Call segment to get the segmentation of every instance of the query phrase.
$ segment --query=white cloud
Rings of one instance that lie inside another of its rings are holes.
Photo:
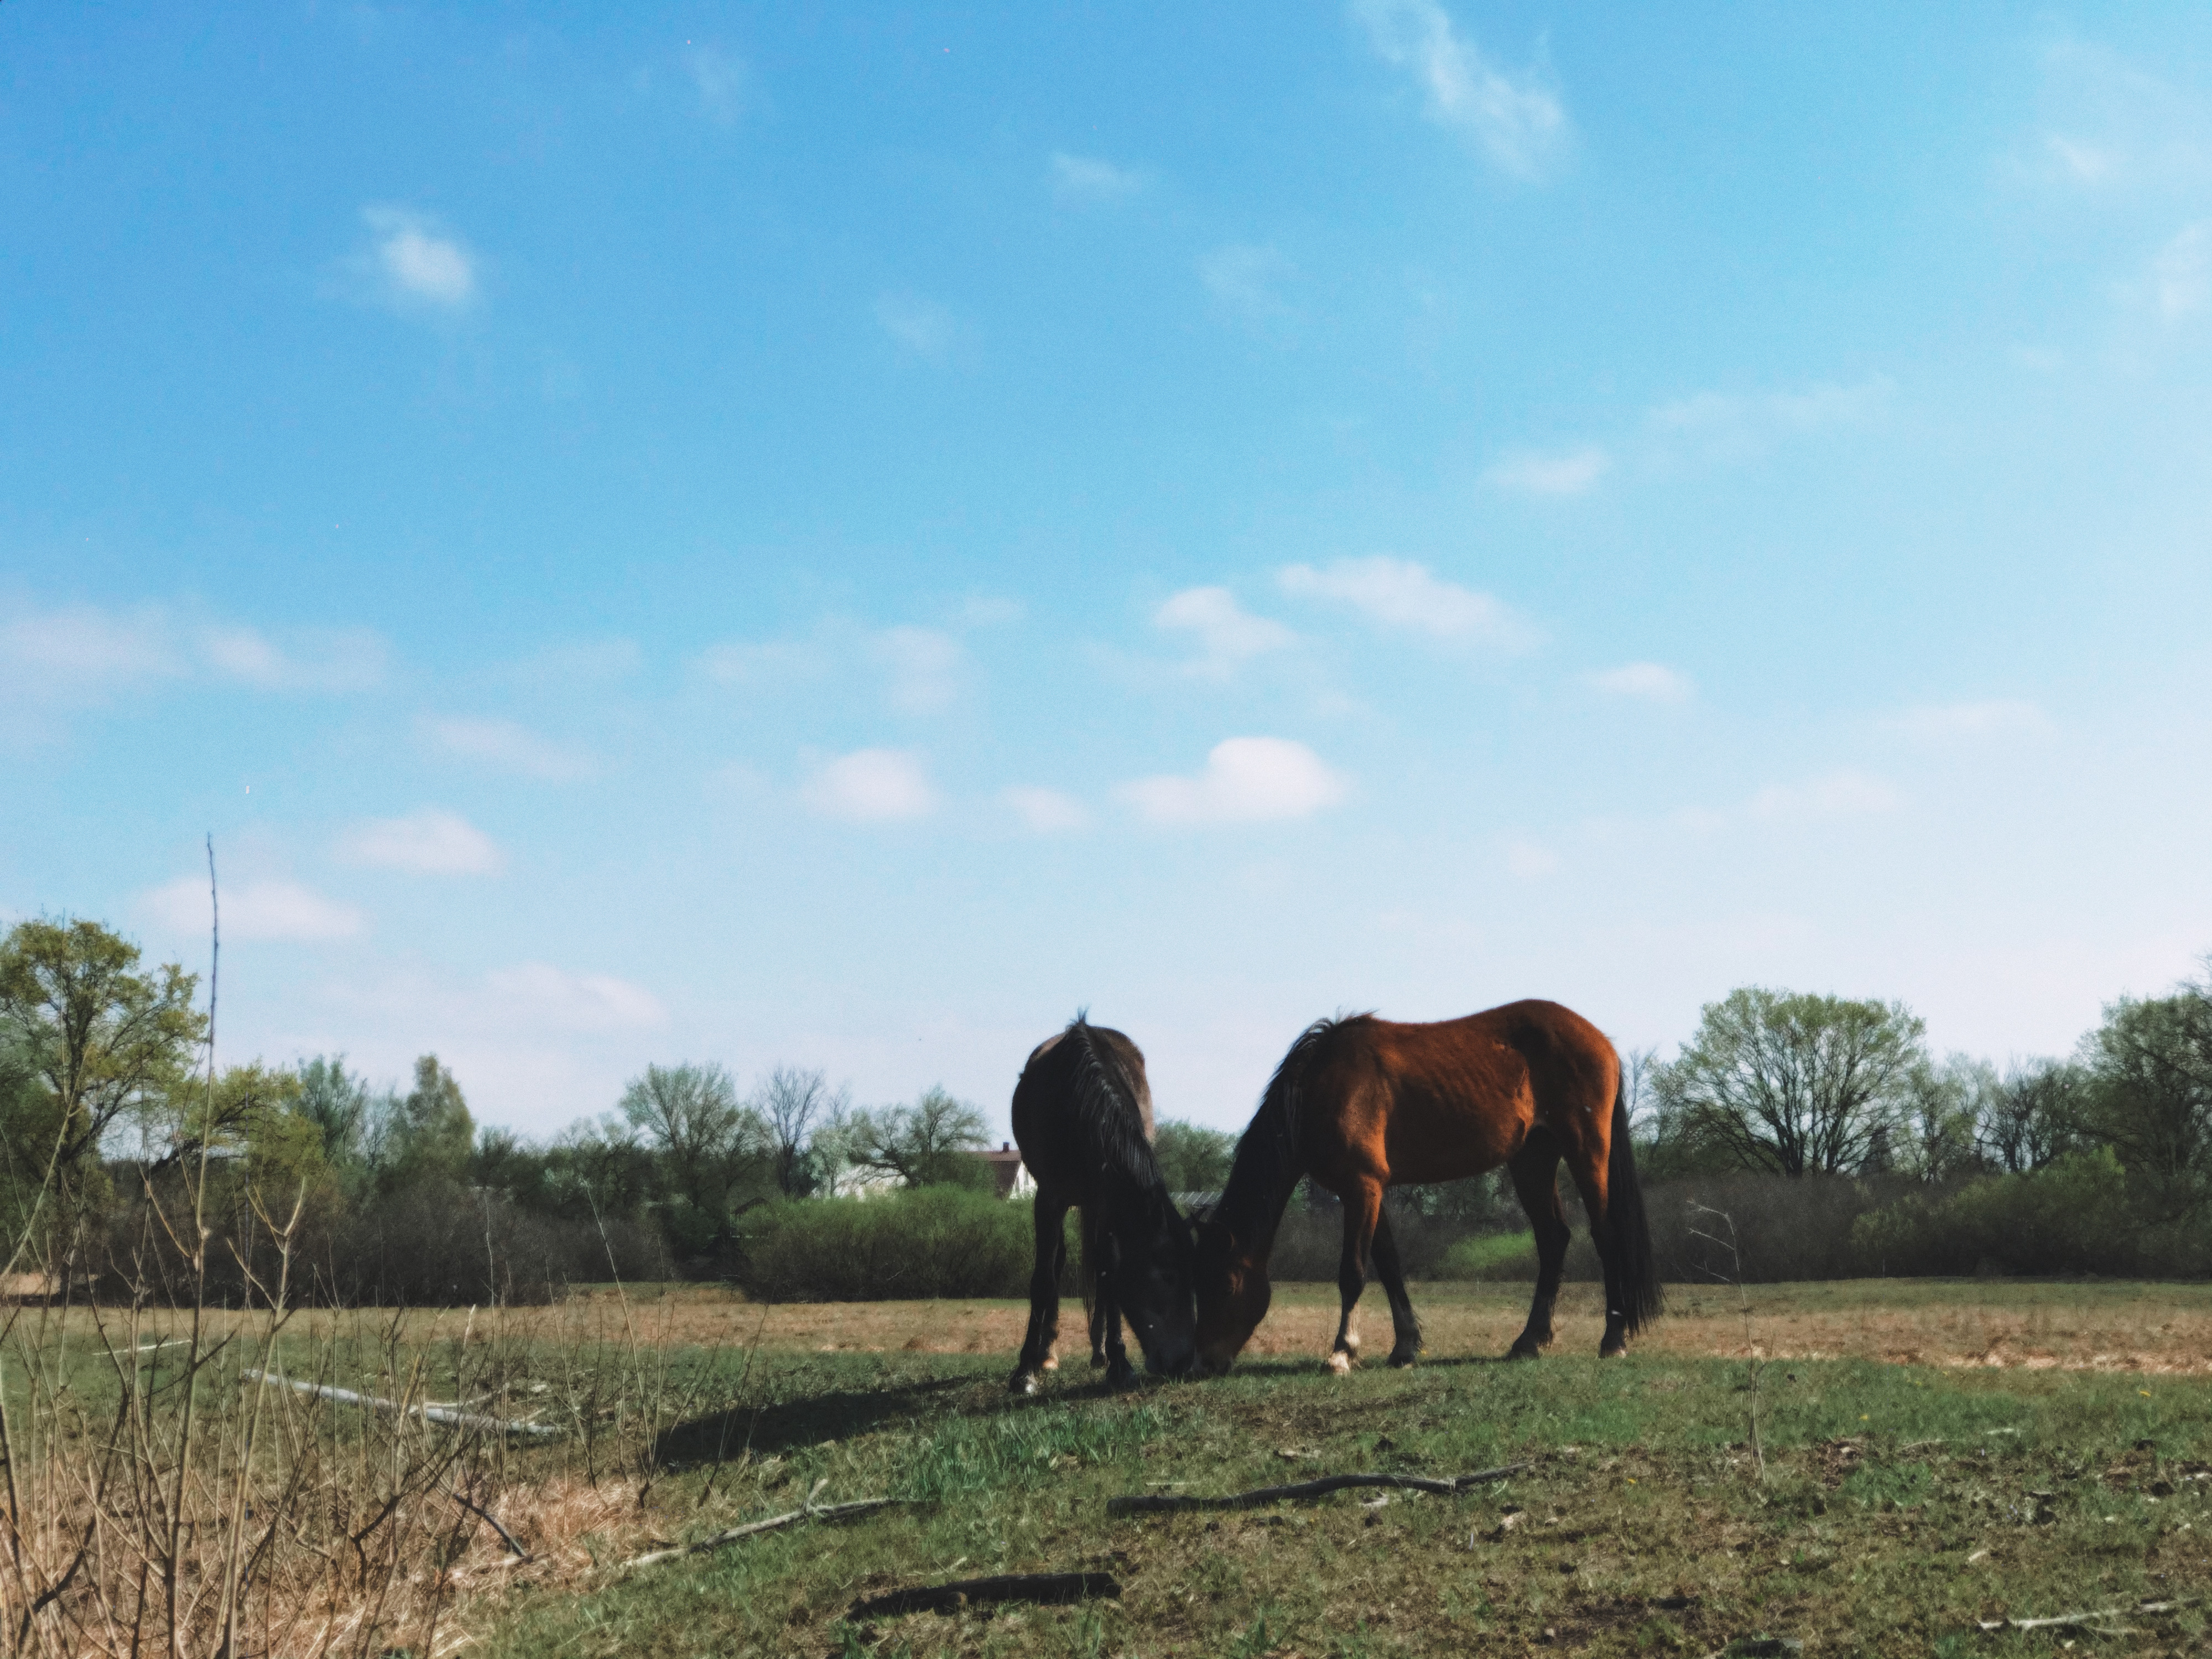
[[[220,895],[222,933],[226,940],[317,942],[350,937],[361,932],[366,920],[357,908],[331,899],[297,882],[278,878],[222,886]],[[210,894],[206,880],[188,875],[145,893],[143,906],[162,924],[184,933],[204,933],[210,924]]]
[[[1901,796],[1893,786],[1879,777],[1848,769],[1838,769],[1797,785],[1770,786],[1759,791],[1751,803],[1754,815],[1768,818],[1815,817],[1881,813],[1893,811],[1901,805]]]
[[[288,650],[250,626],[210,626],[199,631],[196,642],[199,654],[218,674],[240,683],[267,690],[343,692],[371,689],[383,683],[389,653],[383,638],[370,629],[302,629]]]
[[[471,304],[478,293],[475,256],[457,239],[440,233],[430,220],[408,210],[386,205],[365,208],[362,215],[373,236],[370,265],[386,301],[407,307],[459,312]]]
[[[1152,618],[1155,626],[1191,635],[1199,645],[1200,655],[1189,666],[1189,672],[1208,678],[1226,678],[1252,658],[1296,644],[1297,635],[1281,623],[1243,611],[1228,589],[1219,586],[1204,586],[1179,592],[1159,606]]]
[[[937,630],[902,624],[883,630],[869,641],[869,653],[888,675],[890,704],[899,713],[916,714],[939,712],[956,701],[966,659],[963,647],[951,636]]]
[[[897,342],[924,358],[939,359],[946,355],[955,343],[958,329],[953,315],[942,305],[908,292],[886,292],[878,297],[872,309],[878,324]]]
[[[1583,494],[1592,489],[1610,468],[1611,458],[1604,448],[1593,446],[1554,453],[1520,448],[1506,453],[1483,471],[1481,481],[1495,488],[1532,495],[1560,497]]]
[[[504,868],[504,857],[495,842],[458,814],[435,808],[426,808],[400,817],[368,820],[353,827],[338,840],[338,856],[350,862],[423,874],[496,874]]]
[[[1115,793],[1152,823],[1172,825],[1264,822],[1302,818],[1342,800],[1347,784],[1304,744],[1282,738],[1248,737],[1226,739],[1210,750],[1205,768],[1195,776],[1162,775],[1135,781],[1121,787]]]
[[[2051,723],[2038,705],[2026,700],[1993,700],[1942,705],[1928,705],[1905,710],[1886,723],[1914,739],[1936,742],[2013,735],[2030,735],[2048,732]]]
[[[1661,702],[1683,702],[1693,696],[1693,686],[1687,676],[1655,662],[1634,662],[1594,674],[1590,683],[1598,689],[1611,694]]]
[[[1352,14],[1365,27],[1371,46],[1385,62],[1408,71],[1425,94],[1428,118],[1472,139],[1495,167],[1524,180],[1540,176],[1560,150],[1569,133],[1567,118],[1558,97],[1532,73],[1512,76],[1494,65],[1475,45],[1458,33],[1450,16],[1436,0],[1352,0]]]
[[[937,794],[919,758],[910,752],[884,749],[865,749],[827,762],[817,767],[801,791],[805,804],[822,815],[853,822],[893,822],[919,819],[932,813],[939,805]]]
[[[818,645],[789,641],[727,641],[708,648],[699,659],[702,671],[710,678],[724,685],[753,687],[789,684],[817,677],[828,670],[826,654]]]
[[[495,1008],[501,1014],[553,1030],[603,1031],[653,1029],[668,1024],[669,1014],[659,1000],[645,988],[611,975],[573,973],[544,963],[532,962],[490,973],[485,981]]]
[[[1054,152],[1048,159],[1054,196],[1063,203],[1104,203],[1125,199],[1138,193],[1145,185],[1143,174],[1103,160]]]
[[[2203,222],[2185,228],[2167,244],[2154,262],[2153,283],[2160,317],[2171,323],[2203,311],[2212,300],[2212,222]]]
[[[2118,158],[2108,149],[2054,133],[2046,135],[2045,149],[2063,174],[2076,183],[2099,185],[2112,179],[2118,170]]]
[[[1868,422],[1881,412],[1895,387],[1886,376],[1875,375],[1853,386],[1820,384],[1799,392],[1735,394],[1706,392],[1656,407],[1647,418],[1649,425],[1662,441],[1686,443],[1715,459],[1740,460],[1761,453],[1780,438]]]
[[[743,113],[750,100],[752,76],[742,58],[719,47],[708,46],[689,50],[684,55],[684,67],[699,97],[702,113],[717,125],[730,125]]]
[[[1512,875],[1523,880],[1537,879],[1556,872],[1561,866],[1558,854],[1544,845],[1531,839],[1517,838],[1507,842],[1504,849],[1507,866]]]
[[[589,757],[552,742],[517,722],[500,718],[444,717],[425,719],[422,724],[426,734],[437,745],[452,755],[486,763],[500,769],[550,781],[576,781],[591,776],[596,769]]]
[[[1060,791],[1039,787],[1012,787],[1002,792],[1001,799],[1030,830],[1041,833],[1062,832],[1081,829],[1089,823],[1089,813],[1079,800]]]
[[[1296,275],[1295,266],[1272,246],[1227,245],[1207,252],[1196,261],[1200,279],[1213,300],[1235,319],[1254,329],[1267,331],[1294,319],[1296,312],[1279,292],[1280,286]]]
[[[1419,563],[1388,556],[1340,559],[1322,568],[1302,564],[1286,567],[1278,575],[1284,590],[1296,596],[1346,604],[1378,623],[1515,653],[1533,648],[1538,639],[1534,629],[1495,597],[1440,579]]]
[[[388,653],[384,640],[370,629],[307,629],[291,631],[281,642],[245,624],[196,621],[156,603],[119,613],[80,605],[46,612],[18,610],[0,623],[0,666],[21,696],[48,702],[87,702],[154,682],[213,678],[268,690],[343,692],[371,688],[383,680]]]

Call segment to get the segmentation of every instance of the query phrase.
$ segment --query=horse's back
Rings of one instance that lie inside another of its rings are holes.
[[[1073,1024],[1033,1049],[1017,1084],[1012,1109],[1012,1128],[1025,1164],[1041,1188],[1073,1188],[1081,1185],[1096,1158],[1079,1114],[1085,1055]],[[1112,1028],[1086,1026],[1094,1053],[1121,1087],[1112,1090],[1115,1099],[1133,1106],[1147,1142],[1153,1133],[1152,1103],[1141,1049],[1123,1033]]]

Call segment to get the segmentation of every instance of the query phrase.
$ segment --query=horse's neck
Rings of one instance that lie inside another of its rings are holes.
[[[1262,1266],[1268,1261],[1281,1218],[1299,1178],[1299,1170],[1267,1169],[1241,1162],[1233,1168],[1215,1213],[1227,1228],[1239,1254],[1249,1258],[1250,1264]]]

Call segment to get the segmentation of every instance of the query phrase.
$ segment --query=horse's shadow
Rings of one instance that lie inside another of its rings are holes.
[[[976,1377],[955,1376],[903,1382],[875,1389],[839,1390],[713,1413],[672,1425],[656,1438],[653,1455],[661,1467],[676,1469],[732,1460],[749,1450],[755,1455],[775,1454],[864,1434],[885,1425],[926,1417],[948,1394],[979,1388]]]

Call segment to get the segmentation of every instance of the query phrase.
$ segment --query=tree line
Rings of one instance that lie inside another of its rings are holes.
[[[866,1187],[990,1188],[981,1112],[936,1087],[908,1103],[859,1109],[818,1070],[780,1066],[744,1091],[720,1064],[648,1065],[606,1113],[540,1142],[476,1123],[459,1082],[434,1054],[421,1056],[406,1086],[378,1086],[337,1055],[206,1070],[206,1028],[195,977],[174,963],[147,965],[136,945],[96,921],[21,921],[0,941],[0,1225],[10,1273],[40,1261],[88,1279],[159,1255],[179,1194],[207,1192],[242,1295],[258,1245],[292,1224],[331,1294],[487,1298],[518,1285],[668,1273],[738,1274],[764,1211]],[[1954,1266],[1963,1251],[2008,1266],[2000,1235],[2039,1228],[2080,1234],[2058,1265],[2202,1271],[2186,1249],[2142,1250],[2142,1240],[2202,1236],[2212,1199],[2212,970],[2159,998],[2119,998],[2069,1054],[2008,1063],[1930,1052],[1923,1020],[1902,1004],[1745,987],[1710,1005],[1677,1055],[1625,1055],[1640,1163],[1654,1184],[1727,1179],[1849,1188],[1825,1203],[1878,1258]],[[1395,1207],[1438,1236],[1517,1227],[1517,1209],[1495,1180],[1395,1194]],[[1224,1184],[1233,1139],[1221,1132],[1167,1120],[1157,1147],[1171,1191],[1207,1194]]]

